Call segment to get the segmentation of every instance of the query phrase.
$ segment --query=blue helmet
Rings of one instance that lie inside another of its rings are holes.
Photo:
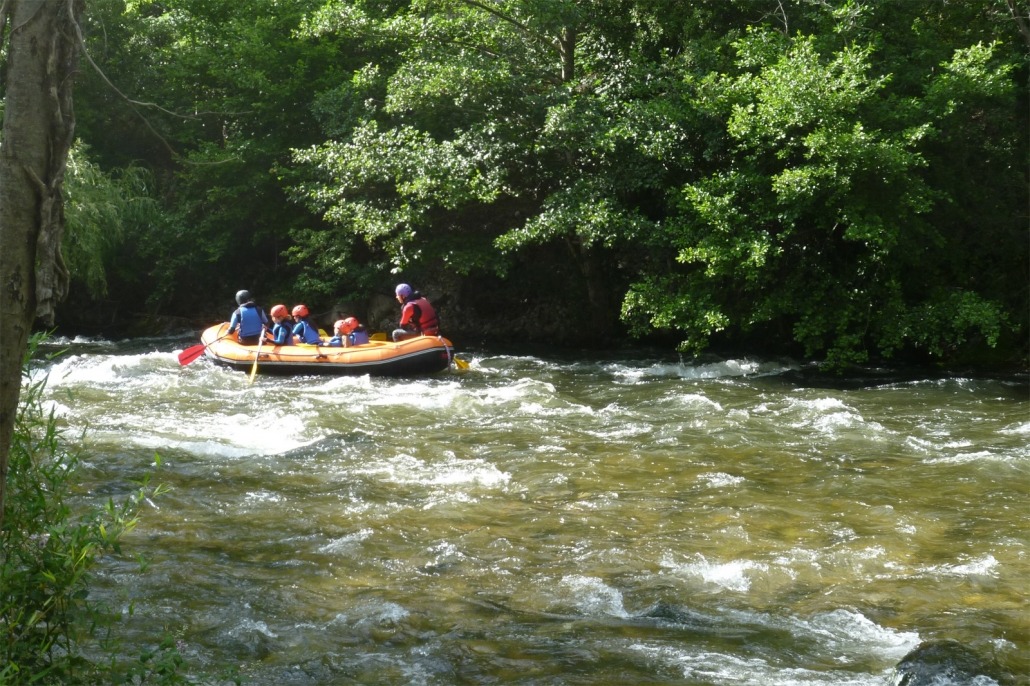
[[[396,286],[395,295],[406,299],[411,295],[413,291],[410,285],[405,283],[401,283]]]

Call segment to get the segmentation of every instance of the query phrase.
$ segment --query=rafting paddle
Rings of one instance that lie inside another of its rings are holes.
[[[259,339],[254,362],[249,377],[249,383],[252,384],[255,377],[262,345],[264,341],[266,332],[264,327],[262,327],[261,335]]]
[[[228,333],[207,344],[199,344],[186,349],[179,353],[178,358],[180,365],[184,366],[190,364],[201,356],[208,347],[228,336]]]

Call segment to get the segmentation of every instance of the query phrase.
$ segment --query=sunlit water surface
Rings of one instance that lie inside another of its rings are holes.
[[[83,473],[92,498],[119,497],[148,472],[172,489],[146,509],[121,558],[103,563],[98,591],[125,614],[136,641],[157,642],[163,633],[174,635],[193,670],[209,672],[234,664],[250,684],[693,684],[774,686],[887,684],[892,665],[924,639],[957,638],[1019,676],[1030,672],[1028,519],[1030,514],[1030,407],[1026,379],[980,380],[961,378],[828,384],[801,383],[792,363],[738,359],[706,364],[650,356],[578,360],[466,352],[471,368],[410,380],[341,377],[255,378],[201,361],[180,367],[175,353],[196,341],[170,339],[126,342],[76,341],[49,369],[47,398],[73,435],[85,430],[88,455]]]

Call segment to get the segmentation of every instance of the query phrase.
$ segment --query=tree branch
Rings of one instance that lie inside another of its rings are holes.
[[[1021,14],[1016,5],[1016,0],[1007,0],[1007,4],[1011,14],[1019,29],[1019,30],[1028,46],[1030,48],[1030,26],[1027,21],[1028,17]]]

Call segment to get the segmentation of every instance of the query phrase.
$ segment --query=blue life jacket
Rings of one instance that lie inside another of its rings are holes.
[[[285,320],[274,325],[272,329],[272,333],[275,345],[290,345],[293,343],[292,336],[291,322]]]
[[[233,312],[230,323],[229,334],[239,329],[238,338],[258,337],[262,334],[262,327],[268,326],[267,317],[263,309],[252,302],[243,304]]]
[[[351,347],[368,343],[370,342],[369,334],[364,326],[362,326],[345,336],[348,341],[348,347]],[[343,347],[344,336],[340,335],[334,335],[326,345],[333,347]]]
[[[300,319],[294,328],[292,333],[300,337],[302,343],[321,344],[322,342],[317,329],[304,319]]]

